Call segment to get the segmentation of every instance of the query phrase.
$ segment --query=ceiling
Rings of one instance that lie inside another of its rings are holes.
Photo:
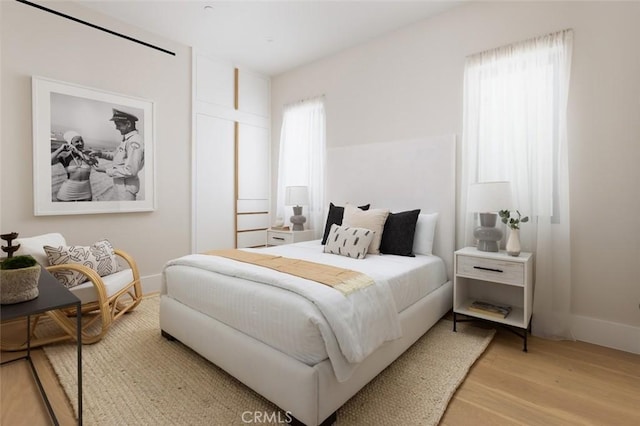
[[[289,1],[221,1],[186,0],[178,1],[156,0],[113,0],[107,1],[75,0],[82,5],[167,38],[199,49],[208,54],[225,59],[263,74],[272,76],[374,38],[383,34],[429,17],[456,6],[462,2],[452,0],[432,1],[311,1],[307,0]]]

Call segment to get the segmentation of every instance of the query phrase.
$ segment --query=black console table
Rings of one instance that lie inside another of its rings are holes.
[[[2,365],[20,360],[26,360],[29,364],[34,378],[55,426],[59,424],[39,377],[31,356],[31,316],[53,310],[74,307],[78,313],[82,310],[80,300],[50,274],[47,270],[43,268],[40,277],[38,285],[39,291],[39,296],[33,300],[9,305],[3,305],[0,309],[0,320],[4,321],[27,316],[27,346],[26,355],[9,361],[3,362]],[[77,366],[78,424],[82,426],[82,366],[81,315],[79,313],[76,318],[77,333],[76,337],[77,345]]]

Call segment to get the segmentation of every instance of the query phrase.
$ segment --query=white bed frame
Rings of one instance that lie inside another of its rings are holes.
[[[341,206],[346,201],[354,204],[371,203],[372,208],[390,207],[395,211],[421,208],[423,212],[439,212],[433,253],[445,260],[449,279],[447,283],[401,312],[402,338],[386,343],[362,362],[347,382],[338,382],[328,359],[313,366],[309,366],[200,312],[193,310],[165,294],[161,295],[160,324],[163,334],[177,339],[257,392],[308,426],[331,423],[335,420],[337,410],[371,380],[396,359],[452,308],[453,255],[455,242],[455,135],[427,139],[360,145],[330,149],[327,155],[329,200]]]

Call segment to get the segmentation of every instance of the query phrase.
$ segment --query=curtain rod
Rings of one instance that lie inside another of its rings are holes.
[[[317,95],[305,98],[287,103],[282,106],[286,107],[303,103],[310,101],[319,99],[323,99],[325,98],[325,94],[319,94],[321,95]]]
[[[53,14],[91,27],[125,39],[145,46],[154,49],[158,50],[169,55],[176,56],[174,52],[156,46],[131,37],[125,35],[108,29],[91,23],[74,17],[48,8],[31,2],[26,0],[16,0],[17,2],[22,3]]]
[[[466,56],[467,59],[473,57],[502,49],[509,48],[514,48],[529,42],[545,38],[545,37],[554,36],[558,34],[566,34],[567,32],[571,32],[574,30],[571,28],[566,28],[566,29],[555,31],[541,35],[522,40],[496,47],[492,48],[479,52],[474,53]]]

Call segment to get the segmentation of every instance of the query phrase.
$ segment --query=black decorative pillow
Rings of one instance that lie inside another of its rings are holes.
[[[333,224],[342,225],[343,218],[344,214],[344,207],[340,206],[336,206],[332,203],[330,203],[329,211],[327,217],[322,242],[323,245],[325,245],[327,240],[328,235]],[[366,204],[368,205],[359,206],[360,209],[365,211],[370,208],[370,204]]]
[[[357,259],[364,259],[367,253],[368,248],[376,233],[368,229],[344,226],[333,224],[330,229],[329,237],[324,248],[324,253],[336,254]]]
[[[380,252],[384,254],[392,254],[396,255],[414,257],[413,248],[414,239],[417,221],[420,213],[420,209],[396,213],[390,213],[385,223],[380,248]]]
[[[118,265],[113,246],[108,240],[101,240],[90,246],[62,246],[54,247],[45,245],[43,248],[47,255],[50,265],[71,264],[78,264],[83,265],[97,272],[100,277],[112,274],[118,271]],[[77,286],[87,280],[86,276],[79,272],[68,270],[51,272],[65,287],[70,288]]]

